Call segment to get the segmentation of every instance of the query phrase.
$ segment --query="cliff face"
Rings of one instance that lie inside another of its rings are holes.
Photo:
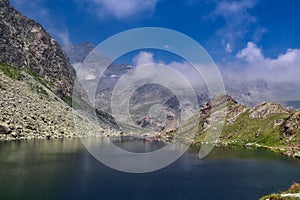
[[[29,68],[46,83],[48,87],[60,97],[70,96],[73,84],[73,79],[75,76],[75,71],[70,65],[67,58],[58,43],[45,31],[41,25],[23,15],[13,8],[10,5],[8,0],[0,0],[0,62],[7,64],[20,69],[27,67]]]

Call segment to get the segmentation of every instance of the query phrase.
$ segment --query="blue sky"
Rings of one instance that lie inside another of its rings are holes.
[[[12,5],[24,14],[37,21],[64,46],[85,42],[91,42],[96,45],[107,38],[122,31],[139,27],[151,26],[169,28],[184,33],[197,41],[205,48],[221,69],[225,78],[257,80],[263,79],[272,82],[288,82],[299,83],[300,71],[300,14],[299,10],[300,1],[296,0],[285,1],[281,0],[272,1],[268,0],[246,0],[240,1],[232,0],[142,0],[23,0],[11,0]],[[152,57],[143,53],[146,58]]]
[[[241,49],[245,47],[250,40],[262,48],[266,57],[276,58],[279,53],[285,53],[288,48],[296,48],[300,46],[300,14],[299,9],[300,5],[300,1],[294,0],[285,1],[281,0],[276,1],[260,0],[230,1],[188,0],[122,0],[58,0],[54,1],[50,0],[12,0],[12,5],[16,7],[19,11],[41,23],[61,44],[66,45],[73,43],[90,42],[97,44],[107,38],[119,32],[133,28],[147,26],[155,26],[173,29],[188,35],[203,45],[208,52],[216,59],[233,56]]]

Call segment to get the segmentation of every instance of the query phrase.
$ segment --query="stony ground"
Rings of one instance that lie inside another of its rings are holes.
[[[74,123],[73,112],[72,108],[56,96],[49,90],[29,75],[21,71],[19,75],[10,77],[0,71],[0,140],[36,139],[67,138],[78,136],[77,128]],[[78,127],[83,129],[84,135],[88,132],[87,128],[94,131],[94,133],[105,134],[115,134],[111,130],[100,128],[97,123],[91,124],[87,117],[78,113],[75,117],[77,124],[81,125]]]

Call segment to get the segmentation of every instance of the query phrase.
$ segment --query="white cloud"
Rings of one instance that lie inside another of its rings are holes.
[[[233,52],[232,51],[232,48],[230,44],[228,42],[226,45],[225,51],[229,53]]]
[[[239,60],[239,61],[233,63],[229,63],[227,67],[223,70],[223,74],[230,80],[245,81],[253,81],[262,80],[273,83],[300,83],[300,49],[289,49],[284,53],[277,56],[278,57],[273,59],[264,56],[261,49],[256,44],[252,42],[248,42],[247,46],[239,52],[236,56]]]
[[[95,74],[96,74],[93,69],[89,68],[89,65],[82,65],[82,63],[76,63],[72,64],[72,65],[76,72],[77,76],[81,81],[84,80],[95,80],[96,78]]]
[[[193,67],[197,67],[199,69],[205,69],[205,70],[214,68],[214,66],[203,66],[205,65],[194,66],[187,62],[177,62],[175,61],[168,64],[166,65],[174,69],[179,72],[182,76],[186,78],[194,89],[198,91],[196,92],[202,92],[206,89],[206,85],[205,80],[208,80],[212,78],[213,77],[201,77],[205,75],[201,73],[205,72],[203,71],[198,71]],[[210,73],[206,73],[207,76]]]
[[[56,30],[53,31],[60,40],[62,44],[63,47],[66,48],[71,46],[71,43],[69,33],[67,30],[65,30],[61,32],[60,32]]]
[[[241,50],[236,56],[236,57],[240,59],[244,59],[248,62],[252,62],[251,63],[260,61],[264,59],[260,48],[259,48],[252,42],[248,42],[247,47]]]
[[[179,62],[175,61],[168,63],[166,63],[160,60],[154,60],[154,54],[149,52],[144,51],[140,51],[138,55],[136,55],[133,59],[133,65],[136,66],[153,63],[163,65],[167,67],[175,70],[187,80],[188,80],[190,84],[194,87],[198,89],[205,87],[204,79],[202,77],[198,72],[190,63],[183,61],[184,62]],[[168,76],[165,76],[165,79],[170,79],[170,81],[174,81],[173,78],[175,77],[171,77],[170,73]],[[150,73],[145,71],[144,73]],[[211,67],[206,67],[209,68]]]
[[[220,68],[227,89],[231,95],[240,100],[244,101],[244,103],[249,102],[275,101],[300,100],[300,78],[300,49],[290,49],[274,58],[265,57],[261,48],[252,42],[248,42],[247,46],[238,52],[236,56],[238,60],[228,63],[224,67]]]
[[[142,51],[140,52],[139,53],[139,54],[133,58],[133,62],[135,66],[137,66],[145,64],[154,63],[153,54],[148,52]]]
[[[96,79],[95,75],[91,74],[87,74],[87,77],[86,75],[85,80],[95,80]]]
[[[245,18],[249,18],[249,16],[251,20],[253,20],[251,15],[248,13],[248,9],[253,8],[256,3],[255,1],[251,0],[246,0],[242,1],[219,1],[214,12],[217,15],[221,15],[225,18],[229,20],[233,18],[231,17],[239,16]],[[241,21],[243,20],[239,18],[235,20]]]
[[[120,19],[132,17],[132,16],[142,12],[152,12],[155,8],[157,1],[158,0],[92,0],[96,5],[99,9],[99,16],[103,18],[108,14]]]

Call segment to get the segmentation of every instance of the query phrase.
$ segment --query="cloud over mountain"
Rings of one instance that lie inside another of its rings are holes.
[[[260,79],[273,82],[298,82],[300,73],[300,49],[288,49],[285,53],[277,55],[277,58],[269,58],[264,56],[261,49],[256,44],[252,42],[248,42],[247,46],[239,52],[236,56],[240,61],[244,63],[244,67],[240,68],[237,72],[241,73],[243,76],[249,80],[258,80]]]

